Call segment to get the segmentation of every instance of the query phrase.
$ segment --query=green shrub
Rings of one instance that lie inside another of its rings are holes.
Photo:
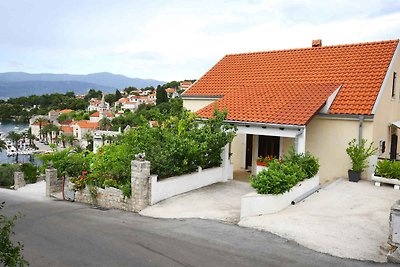
[[[388,160],[384,159],[386,160],[379,161],[376,166],[375,173],[378,177],[379,176],[387,178],[393,178],[400,179],[400,162],[396,161],[392,161]]]
[[[22,163],[20,167],[20,169],[24,174],[24,178],[27,183],[35,183],[37,180],[38,174],[39,174],[37,166],[31,163]]]
[[[359,146],[356,139],[352,139],[348,144],[346,151],[350,158],[352,163],[352,170],[356,172],[361,172],[366,168],[368,167],[367,158],[373,155],[377,150],[377,148],[373,147],[373,142],[372,142],[367,146],[367,142],[366,138],[361,140],[361,145]]]
[[[14,172],[18,170],[18,166],[15,164],[1,164],[0,167],[0,186],[5,187],[9,187],[13,185],[14,183]]]
[[[300,153],[296,154],[293,148],[292,148],[282,161],[272,160],[269,164],[268,170],[264,170],[257,175],[251,178],[251,186],[256,189],[257,193],[262,194],[282,194],[288,191],[299,182],[312,177],[316,175],[319,169],[318,160],[308,152],[304,154]]]
[[[284,162],[291,162],[299,165],[301,169],[306,173],[305,178],[302,180],[315,176],[318,172],[320,166],[318,162],[318,159],[308,152],[304,153],[298,153],[298,154],[295,152],[293,147],[291,147],[288,153],[283,159]]]

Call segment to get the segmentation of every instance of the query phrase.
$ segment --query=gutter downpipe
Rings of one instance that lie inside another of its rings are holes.
[[[359,147],[361,147],[362,141],[362,132],[364,119],[364,115],[359,115],[359,125],[358,140]]]

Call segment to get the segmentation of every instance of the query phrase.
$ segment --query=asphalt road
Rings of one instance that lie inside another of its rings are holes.
[[[30,266],[181,266],[328,266],[388,266],[390,265],[343,259],[312,251],[301,246],[294,242],[286,240],[272,234],[213,221],[189,219],[176,220],[168,219],[154,219],[141,216],[133,213],[114,210],[102,211],[83,204],[51,200],[45,201],[38,201],[31,199],[22,199],[2,191],[0,195],[0,202],[6,201],[6,207],[2,212],[9,214],[20,212],[25,216],[18,221],[15,230],[16,234],[14,239],[24,244],[24,256],[30,262]]]

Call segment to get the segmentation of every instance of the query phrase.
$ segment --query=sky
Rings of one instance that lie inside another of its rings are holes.
[[[326,1],[316,0],[246,0],[199,0],[193,1],[167,0],[0,0],[0,72],[21,71],[32,73],[58,73],[85,74],[97,72],[109,72],[135,78],[150,78],[166,81],[200,78],[226,54],[306,47],[310,47],[313,39],[322,39],[323,46],[395,39],[400,39],[400,0],[332,0]]]

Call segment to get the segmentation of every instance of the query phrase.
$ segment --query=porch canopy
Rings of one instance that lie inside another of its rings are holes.
[[[396,128],[400,128],[400,120],[392,122],[391,121],[391,125],[395,126]]]
[[[295,149],[300,153],[305,152],[305,127],[315,114],[323,108],[327,110],[332,103],[341,85],[339,84],[297,83],[271,83],[267,84],[256,84],[244,86],[238,86],[235,90],[231,90],[220,99],[197,111],[199,115],[205,118],[211,118],[215,109],[228,111],[226,121],[234,123],[238,126],[238,132],[240,133],[286,137],[296,138],[296,144]]]

